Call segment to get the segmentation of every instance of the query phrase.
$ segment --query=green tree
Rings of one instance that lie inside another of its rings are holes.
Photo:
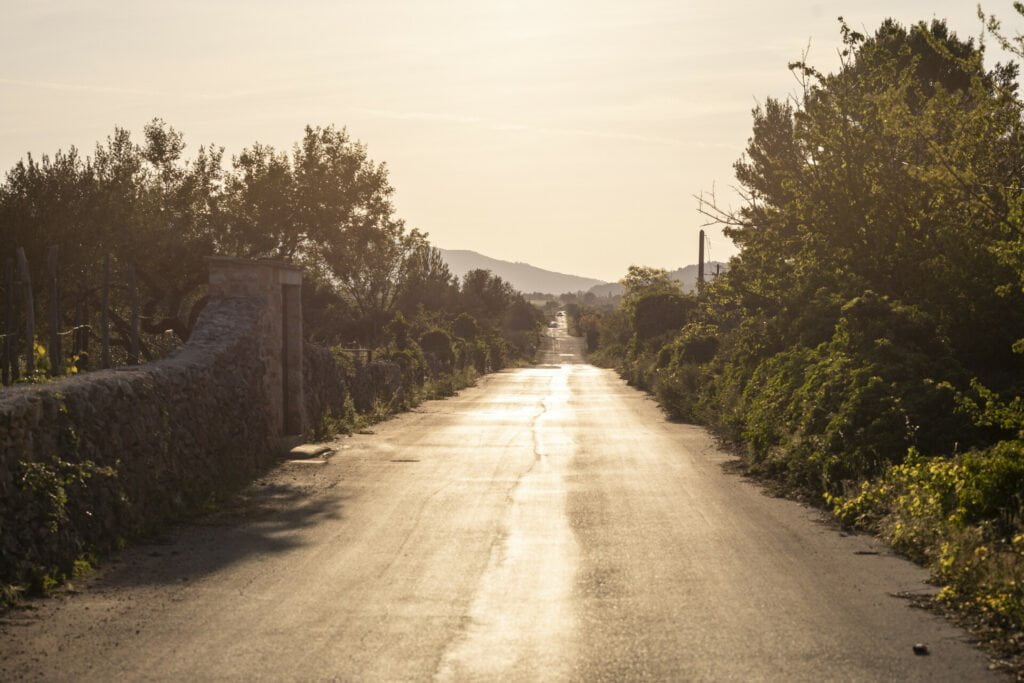
[[[908,30],[889,20],[869,39],[842,25],[846,59],[839,73],[824,75],[802,61],[792,66],[805,80],[804,96],[795,104],[771,100],[754,112],[754,131],[745,158],[736,164],[737,178],[747,190],[748,204],[728,221],[726,232],[743,250],[727,276],[746,309],[773,318],[784,343],[826,341],[843,303],[869,289],[896,300],[912,302],[935,317],[962,359],[979,372],[992,372],[1013,364],[1008,352],[1010,337],[1024,329],[1023,300],[1016,293],[999,300],[993,295],[1007,280],[1010,270],[993,255],[992,244],[1010,233],[1005,221],[994,220],[981,189],[1007,185],[1007,172],[1020,158],[1020,117],[1013,100],[1015,69],[1003,65],[987,71],[982,66],[983,49],[950,33],[943,22],[919,23]]]

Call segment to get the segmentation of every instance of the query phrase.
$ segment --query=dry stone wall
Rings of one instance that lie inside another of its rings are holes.
[[[188,343],[169,359],[141,366],[96,372],[47,384],[18,386],[0,392],[0,593],[14,585],[34,585],[37,589],[71,574],[77,559],[118,546],[126,538],[154,530],[232,492],[273,463],[283,446],[305,435],[326,435],[327,417],[348,419],[354,411],[362,413],[399,409],[412,387],[404,384],[401,364],[389,361],[356,364],[347,356],[301,342],[301,270],[283,263],[210,257],[210,298]]]
[[[260,299],[218,298],[208,303],[188,344],[167,360],[132,368],[96,372],[50,384],[11,388],[0,393],[0,584],[45,584],[52,576],[69,575],[76,560],[83,552],[111,548],[128,536],[144,532],[200,506],[245,483],[274,461],[279,445],[264,381],[264,364],[257,334],[264,303]]]

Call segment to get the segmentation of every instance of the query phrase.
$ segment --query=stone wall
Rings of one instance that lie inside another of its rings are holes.
[[[101,371],[46,384],[19,386],[0,391],[0,590],[9,585],[45,585],[48,581],[71,575],[75,561],[85,553],[104,552],[129,537],[158,529],[162,524],[202,508],[247,483],[303,435],[325,436],[325,416],[351,420],[354,411],[371,414],[381,405],[390,411],[401,408],[409,388],[403,384],[402,366],[392,361],[357,363],[346,356],[301,341],[301,271],[287,264],[211,257],[209,300],[188,343],[166,360],[140,366]]]
[[[50,384],[14,387],[0,392],[0,584],[39,584],[52,576],[69,575],[75,559],[85,550],[102,551],[120,543],[123,538],[146,531],[201,506],[248,481],[275,460],[280,444],[272,405],[265,388],[265,364],[258,333],[265,310],[265,301],[248,298],[217,298],[206,306],[188,343],[169,359],[141,366],[96,372]]]

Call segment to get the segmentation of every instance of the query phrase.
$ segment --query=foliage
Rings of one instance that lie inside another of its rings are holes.
[[[185,158],[185,136],[158,118],[146,125],[140,142],[120,127],[87,158],[74,149],[16,163],[0,186],[0,243],[24,247],[33,269],[34,295],[43,306],[49,305],[42,269],[49,246],[60,247],[63,286],[60,305],[66,315],[84,307],[95,312],[99,305],[100,267],[105,254],[113,255],[115,287],[111,297],[115,345],[128,349],[130,332],[126,270],[134,265],[140,287],[144,358],[152,359],[166,347],[167,330],[180,341],[186,340],[205,301],[206,257],[211,254],[287,260],[304,266],[303,306],[307,336],[325,346],[340,344],[377,349],[396,343],[396,332],[413,339],[435,326],[450,330],[456,318],[462,321],[456,336],[484,337],[495,350],[495,368],[506,363],[505,353],[527,357],[535,350],[540,313],[507,283],[485,270],[473,271],[459,283],[424,233],[408,228],[395,213],[387,167],[370,159],[366,146],[352,139],[345,128],[307,126],[299,142],[286,152],[257,142],[229,159],[218,146],[200,146],[192,159]],[[466,328],[462,314],[477,322],[477,331]],[[408,327],[390,327],[402,315]],[[498,337],[506,338],[507,346],[496,347]]]
[[[928,562],[947,587],[943,596],[1021,627],[1021,579],[1024,406],[1024,200],[1020,170],[1024,165],[1024,107],[1018,95],[1016,64],[985,65],[984,45],[957,37],[941,20],[904,27],[889,19],[868,36],[839,21],[843,44],[839,70],[825,74],[803,60],[790,64],[803,88],[788,101],[770,99],[753,110],[753,130],[744,155],[734,166],[745,203],[733,213],[703,202],[701,212],[720,225],[740,249],[726,273],[714,280],[686,310],[672,308],[678,294],[657,269],[632,267],[623,282],[628,288],[618,311],[581,311],[592,359],[617,367],[629,382],[654,392],[670,417],[704,423],[743,452],[752,470],[783,482],[790,492],[810,500],[826,497],[842,520],[879,530],[900,550]],[[998,21],[988,18],[988,29],[1003,45],[1024,57],[1024,38],[1002,36]]]
[[[434,357],[437,361],[449,366],[454,362],[454,352],[452,348],[452,339],[448,332],[442,329],[435,328],[425,333],[419,340],[419,344],[424,353],[429,354]]]
[[[637,299],[633,305],[632,316],[632,326],[638,342],[648,342],[667,333],[681,329],[696,306],[695,300],[680,293],[666,292],[647,294]]]
[[[463,312],[452,322],[452,333],[457,337],[470,341],[475,340],[480,332],[479,326],[473,316],[468,313]]]
[[[925,458],[914,450],[903,464],[889,468],[880,479],[865,483],[849,497],[830,497],[836,516],[846,524],[875,529],[901,552],[932,564],[939,579],[945,584],[941,597],[994,615],[1007,624],[1024,624],[1024,441],[1006,441],[984,451],[973,451],[951,459]]]
[[[0,538],[5,542],[0,554],[3,576],[18,578],[31,592],[42,593],[75,574],[76,564],[74,558],[106,549],[101,547],[107,531],[115,525],[124,499],[115,468],[100,467],[91,461],[76,461],[54,457],[41,461],[18,461],[0,508]],[[46,529],[46,543],[37,543],[38,529]]]
[[[510,285],[487,271],[474,271],[459,283],[423,233],[409,228],[395,215],[386,165],[371,161],[365,147],[335,127],[309,127],[289,154],[258,143],[228,160],[217,147],[200,147],[192,159],[184,158],[185,136],[161,120],[146,125],[141,143],[120,127],[87,158],[74,149],[37,160],[30,155],[10,170],[0,188],[0,244],[23,247],[33,268],[33,290],[37,303],[50,307],[42,270],[49,247],[60,246],[62,281],[60,307],[66,315],[80,307],[99,309],[101,264],[108,253],[113,256],[112,320],[115,346],[129,347],[127,269],[133,266],[139,280],[145,359],[157,357],[169,336],[186,341],[205,302],[206,256],[217,254],[249,258],[285,259],[304,267],[303,320],[307,339],[335,351],[317,355],[330,389],[310,394],[306,400],[326,408],[310,431],[319,438],[355,431],[426,399],[444,397],[474,383],[477,376],[531,357],[537,346],[542,315]],[[0,471],[1,574],[41,591],[77,571],[75,561],[106,550],[108,522],[124,512],[120,466],[100,467],[79,457],[71,433],[66,453]],[[49,542],[28,550],[27,530],[47,529]],[[21,381],[40,381],[49,361],[39,346],[38,374]],[[7,300],[6,280],[0,277],[0,300]],[[21,588],[0,587],[5,600]],[[47,335],[46,320],[37,320],[41,339]],[[23,320],[5,321],[2,329],[23,325]]]

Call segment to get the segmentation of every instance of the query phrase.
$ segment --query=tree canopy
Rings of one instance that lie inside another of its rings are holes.
[[[113,256],[118,281],[124,283],[124,268],[131,263],[139,278],[144,332],[160,334],[170,329],[181,341],[187,339],[204,300],[205,256],[217,254],[249,258],[284,259],[305,266],[308,285],[305,289],[310,334],[321,341],[379,346],[388,340],[387,325],[399,311],[411,320],[424,315],[434,323],[463,311],[500,328],[504,314],[519,295],[505,283],[483,271],[471,274],[461,286],[423,232],[408,228],[395,212],[387,167],[370,159],[364,145],[353,140],[344,128],[307,126],[300,141],[287,152],[257,142],[226,160],[222,147],[200,146],[191,159],[186,157],[185,135],[158,118],[145,125],[141,142],[119,127],[87,157],[74,148],[37,159],[30,155],[10,169],[0,187],[0,244],[24,247],[36,274],[37,296],[45,296],[42,274],[48,248],[59,246],[64,284],[61,307],[70,311],[83,304],[98,305],[99,269],[105,255]],[[122,307],[114,306],[115,326],[125,337],[130,327]],[[124,302],[123,285],[114,295]]]
[[[767,100],[753,110],[752,132],[735,172],[745,202],[735,213],[703,203],[702,209],[740,248],[726,272],[704,288],[687,316],[668,305],[675,295],[657,270],[631,267],[621,310],[584,312],[580,319],[599,319],[595,360],[616,364],[630,383],[652,390],[671,417],[708,424],[722,439],[740,448],[751,471],[780,480],[788,491],[832,505],[843,521],[871,525],[906,553],[929,560],[947,586],[942,593],[1010,624],[1024,625],[1024,593],[1020,591],[1024,471],[1024,178],[1024,105],[1018,95],[1016,64],[986,65],[984,43],[958,37],[940,20],[905,27],[890,19],[866,36],[840,20],[841,64],[834,73],[823,73],[804,60],[790,65],[803,87],[797,97]],[[1024,38],[1003,36],[998,20],[988,17],[988,34],[1019,57],[1024,55]]]

